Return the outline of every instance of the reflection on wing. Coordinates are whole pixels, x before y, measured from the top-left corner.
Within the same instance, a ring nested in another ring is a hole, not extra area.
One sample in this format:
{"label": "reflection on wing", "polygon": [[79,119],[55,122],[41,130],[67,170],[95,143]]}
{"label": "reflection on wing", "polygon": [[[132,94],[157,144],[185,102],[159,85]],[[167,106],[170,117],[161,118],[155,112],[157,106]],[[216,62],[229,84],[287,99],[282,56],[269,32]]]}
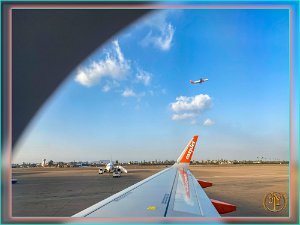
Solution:
{"label": "reflection on wing", "polygon": [[220,215],[195,178],[191,173],[188,168],[190,162],[197,142],[198,136],[194,136],[188,144],[176,162],[173,166],[153,175],[146,179],[88,208],[74,215],[73,217],[115,218],[150,217],[213,217],[218,218]]}

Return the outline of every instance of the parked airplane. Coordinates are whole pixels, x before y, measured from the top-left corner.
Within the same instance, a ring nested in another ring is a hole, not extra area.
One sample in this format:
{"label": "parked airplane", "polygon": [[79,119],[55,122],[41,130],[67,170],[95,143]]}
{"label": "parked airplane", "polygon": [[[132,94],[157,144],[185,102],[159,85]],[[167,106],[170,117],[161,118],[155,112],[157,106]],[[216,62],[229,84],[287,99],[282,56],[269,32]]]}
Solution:
{"label": "parked airplane", "polygon": [[198,84],[203,83],[208,81],[208,79],[204,78],[206,79],[200,78],[202,79],[194,81],[190,80],[191,85],[192,84]]}
{"label": "parked airplane", "polygon": [[194,177],[188,168],[199,136],[194,136],[179,157],[174,165],[137,183],[86,209],[72,216],[75,217],[114,218],[119,217],[124,218],[149,217],[155,217],[159,218],[168,217],[210,217],[219,218],[220,214],[235,211],[237,206],[218,201],[209,199],[203,189],[212,185],[212,183],[206,181],[198,180]]}
{"label": "parked airplane", "polygon": [[123,172],[127,173],[127,170],[123,167],[118,165],[114,165],[112,161],[110,160],[111,161],[107,164],[106,165],[104,169],[103,168],[99,168],[99,174],[103,174],[105,172],[113,172],[117,170],[121,172]]}

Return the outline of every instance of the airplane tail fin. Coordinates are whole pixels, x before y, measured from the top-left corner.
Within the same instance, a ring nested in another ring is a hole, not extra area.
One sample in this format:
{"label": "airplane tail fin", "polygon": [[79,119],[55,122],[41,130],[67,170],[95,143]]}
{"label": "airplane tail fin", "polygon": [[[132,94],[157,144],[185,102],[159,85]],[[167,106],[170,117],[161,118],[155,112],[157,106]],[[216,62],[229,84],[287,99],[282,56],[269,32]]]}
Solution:
{"label": "airplane tail fin", "polygon": [[198,139],[198,136],[194,136],[190,141],[181,154],[177,160],[177,163],[187,163],[189,164],[192,158],[193,153]]}

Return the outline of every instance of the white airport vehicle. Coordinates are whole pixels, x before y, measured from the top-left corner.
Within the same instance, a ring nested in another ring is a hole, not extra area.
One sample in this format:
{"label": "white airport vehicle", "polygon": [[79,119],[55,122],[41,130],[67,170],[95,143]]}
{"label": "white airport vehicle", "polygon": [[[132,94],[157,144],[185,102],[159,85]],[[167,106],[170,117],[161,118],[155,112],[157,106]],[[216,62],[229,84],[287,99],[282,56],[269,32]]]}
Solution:
{"label": "white airport vehicle", "polygon": [[[199,136],[194,136],[183,151],[173,166],[165,169],[127,188],[120,192],[115,194],[72,216],[74,217],[105,218],[150,218],[154,218],[163,223],[165,223],[164,217],[173,217],[219,218],[221,214],[234,211],[236,210],[236,206],[224,202],[213,200],[208,197],[203,189],[212,185],[212,183],[205,181],[196,179],[189,170],[189,165]],[[213,224],[218,220],[214,220]]]}
{"label": "white airport vehicle", "polygon": [[113,172],[113,177],[116,178],[121,176],[121,170],[119,169],[115,169]]}
{"label": "white airport vehicle", "polygon": [[104,172],[105,171],[101,168],[99,168],[99,172],[98,170],[99,174],[103,174]]}

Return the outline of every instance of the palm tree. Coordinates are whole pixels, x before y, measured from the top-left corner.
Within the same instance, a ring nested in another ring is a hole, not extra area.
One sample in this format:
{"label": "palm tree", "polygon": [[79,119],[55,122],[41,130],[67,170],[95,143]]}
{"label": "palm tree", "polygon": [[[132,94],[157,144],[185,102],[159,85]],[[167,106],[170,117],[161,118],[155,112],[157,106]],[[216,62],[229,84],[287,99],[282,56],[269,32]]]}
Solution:
{"label": "palm tree", "polygon": [[51,159],[48,163],[49,168],[50,167],[54,165],[53,159],[52,161]]}

